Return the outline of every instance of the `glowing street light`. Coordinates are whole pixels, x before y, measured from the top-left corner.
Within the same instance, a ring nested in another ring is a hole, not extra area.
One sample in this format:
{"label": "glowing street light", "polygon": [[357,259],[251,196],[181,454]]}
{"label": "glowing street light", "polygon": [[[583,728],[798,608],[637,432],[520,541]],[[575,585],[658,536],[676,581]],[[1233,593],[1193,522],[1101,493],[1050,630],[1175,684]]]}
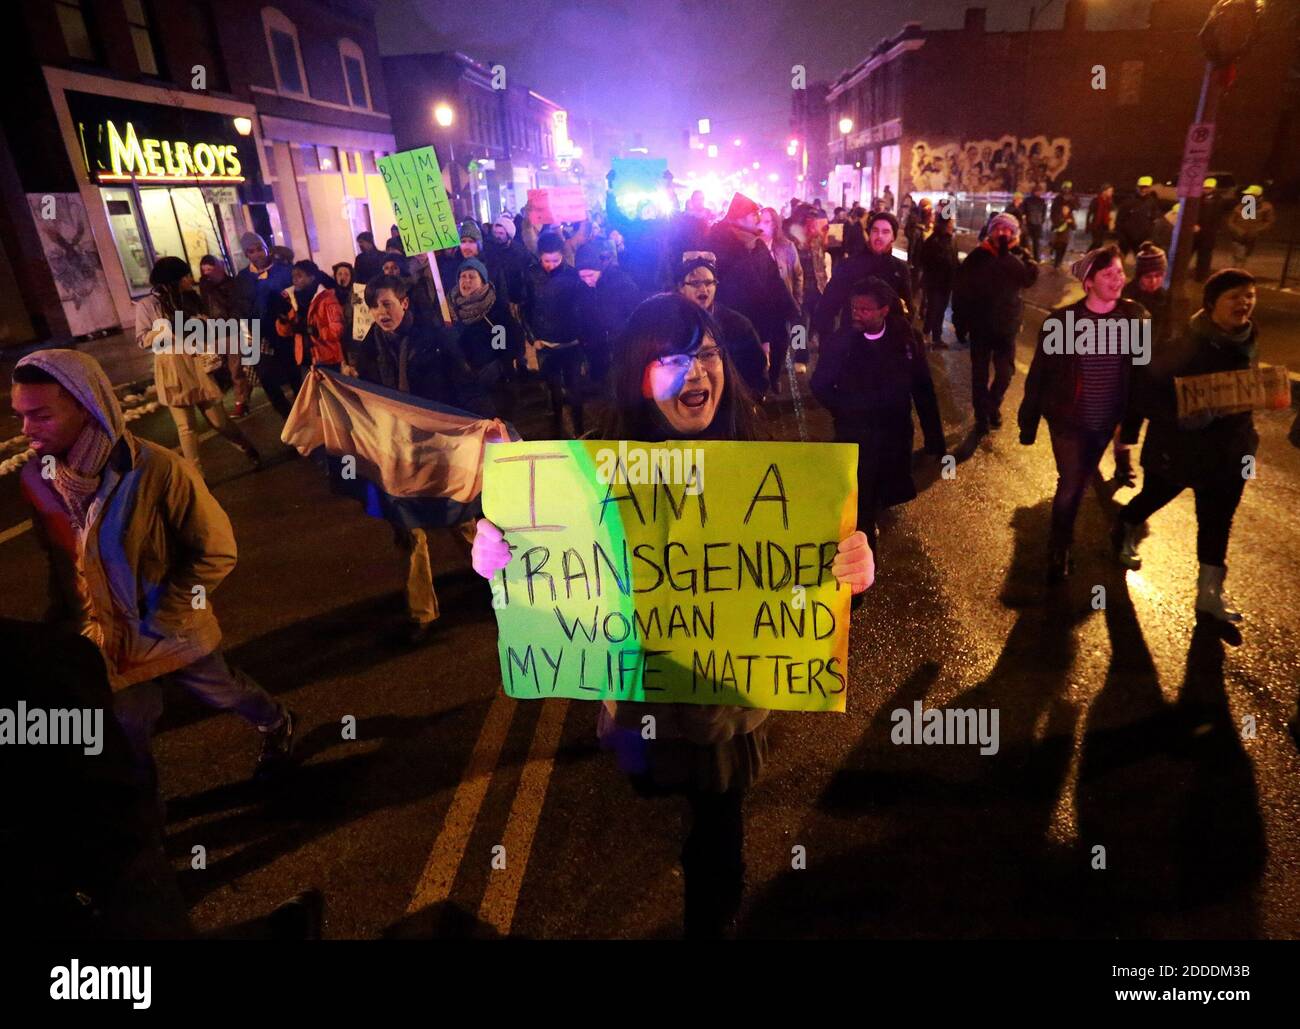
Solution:
{"label": "glowing street light", "polygon": [[711,127],[709,118],[702,118],[698,120],[697,127],[699,135],[706,135],[710,133]]}
{"label": "glowing street light", "polygon": [[737,137],[732,140],[734,146],[738,147],[742,145],[742,139],[739,137]]}
{"label": "glowing street light", "polygon": [[250,134],[252,130],[252,120],[243,116],[233,118],[233,125],[237,133],[242,136],[246,136]]}
{"label": "glowing street light", "polygon": [[752,164],[752,168],[755,169],[759,169],[761,165],[759,161],[754,161]]}
{"label": "glowing street light", "polygon": [[841,134],[846,135],[852,131],[853,127],[853,120],[847,116],[840,119],[838,125]]}
{"label": "glowing street light", "polygon": [[435,106],[434,113],[434,117],[437,124],[443,128],[450,127],[454,120],[454,110],[448,103],[440,103]]}

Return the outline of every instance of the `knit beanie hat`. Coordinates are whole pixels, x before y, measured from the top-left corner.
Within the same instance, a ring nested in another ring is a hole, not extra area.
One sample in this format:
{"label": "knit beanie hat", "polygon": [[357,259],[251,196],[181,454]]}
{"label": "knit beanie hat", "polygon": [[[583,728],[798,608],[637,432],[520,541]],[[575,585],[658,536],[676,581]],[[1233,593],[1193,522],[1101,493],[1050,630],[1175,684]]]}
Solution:
{"label": "knit beanie hat", "polygon": [[470,258],[461,262],[458,268],[457,274],[458,276],[468,269],[477,272],[484,284],[490,284],[491,280],[488,270],[485,264],[477,258]]}
{"label": "knit beanie hat", "polygon": [[514,239],[517,229],[513,218],[503,213],[496,220],[493,224],[502,228],[505,232],[507,237],[507,241]]}
{"label": "knit beanie hat", "polygon": [[1100,247],[1089,251],[1071,265],[1071,273],[1081,282],[1085,282],[1092,274],[1099,261],[1114,253],[1114,247]]}
{"label": "knit beanie hat", "polygon": [[1019,220],[1013,215],[1004,212],[1000,212],[991,219],[988,225],[988,229],[990,234],[994,228],[1000,224],[1005,225],[1018,235],[1022,229]]}
{"label": "knit beanie hat", "polygon": [[1256,280],[1253,275],[1242,269],[1228,268],[1211,275],[1207,280],[1203,289],[1202,306],[1206,312],[1211,311],[1222,294],[1237,287],[1254,284]]}
{"label": "knit beanie hat", "polygon": [[468,238],[481,244],[483,240],[483,236],[482,231],[478,223],[471,219],[467,219],[461,223],[459,230],[461,240]]}
{"label": "knit beanie hat", "polygon": [[598,244],[591,242],[581,245],[577,250],[575,258],[575,265],[577,270],[599,270],[603,267],[601,259],[601,249]]}
{"label": "knit beanie hat", "polygon": [[1159,272],[1163,275],[1166,271],[1168,264],[1166,252],[1152,242],[1146,240],[1136,253],[1136,276],[1140,278],[1151,273]]}

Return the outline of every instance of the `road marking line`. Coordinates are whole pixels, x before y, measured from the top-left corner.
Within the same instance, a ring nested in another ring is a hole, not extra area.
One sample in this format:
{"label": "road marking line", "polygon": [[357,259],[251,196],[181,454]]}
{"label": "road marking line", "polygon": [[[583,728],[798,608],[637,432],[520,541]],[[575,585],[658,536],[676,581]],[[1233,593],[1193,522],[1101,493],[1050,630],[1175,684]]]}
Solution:
{"label": "road marking line", "polygon": [[517,704],[502,692],[497,692],[485,719],[468,764],[454,795],[452,802],[406,910],[408,915],[440,902],[448,898],[496,765]]}
{"label": "road marking line", "polygon": [[32,524],[31,520],[27,520],[0,533],[0,544],[4,543],[11,539],[18,537],[32,528]]}
{"label": "road marking line", "polygon": [[544,704],[510,812],[502,842],[505,849],[506,868],[492,871],[479,911],[479,921],[492,926],[503,937],[510,932],[532,844],[540,817],[569,705],[569,701],[553,701]]}

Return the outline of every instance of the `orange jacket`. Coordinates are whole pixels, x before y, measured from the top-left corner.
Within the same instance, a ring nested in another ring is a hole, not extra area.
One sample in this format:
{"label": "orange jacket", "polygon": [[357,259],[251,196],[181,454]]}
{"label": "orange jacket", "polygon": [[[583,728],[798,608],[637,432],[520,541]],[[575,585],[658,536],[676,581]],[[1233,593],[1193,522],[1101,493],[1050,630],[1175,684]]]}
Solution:
{"label": "orange jacket", "polygon": [[[312,364],[341,364],[344,359],[342,338],[343,334],[343,309],[333,289],[321,283],[310,303],[306,318],[307,328],[317,330],[308,335]],[[304,364],[304,348],[307,343],[302,332],[294,332],[294,311],[276,320],[277,334],[283,337],[295,337],[295,362],[300,365]]]}

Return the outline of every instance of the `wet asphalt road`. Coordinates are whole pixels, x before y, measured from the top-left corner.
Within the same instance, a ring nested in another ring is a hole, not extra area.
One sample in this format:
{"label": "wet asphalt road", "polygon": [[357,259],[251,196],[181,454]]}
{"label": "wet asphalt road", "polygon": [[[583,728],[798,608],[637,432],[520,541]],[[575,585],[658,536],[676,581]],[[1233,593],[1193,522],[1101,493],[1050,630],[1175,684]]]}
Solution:
{"label": "wet asphalt road", "polygon": [[[969,418],[967,352],[931,354],[950,446],[964,457],[951,480],[923,457],[916,466],[921,495],[883,532],[877,583],[853,619],[846,715],[775,714],[772,760],[747,802],[745,935],[816,937],[1246,937],[1300,936],[1300,758],[1285,729],[1300,676],[1300,454],[1285,441],[1291,414],[1257,414],[1261,457],[1234,526],[1228,585],[1247,616],[1238,646],[1191,617],[1196,573],[1192,497],[1185,495],[1153,518],[1141,573],[1122,574],[1109,560],[1105,537],[1114,505],[1133,495],[1108,483],[1086,498],[1077,531],[1075,577],[1053,596],[1041,584],[1053,468],[1045,431],[1034,448],[1019,446],[1013,425],[962,449]],[[327,936],[675,937],[680,932],[682,803],[638,798],[594,739],[594,704],[510,701],[501,697],[490,596],[447,534],[433,544],[444,617],[434,640],[414,651],[389,641],[401,621],[401,564],[386,524],[366,518],[352,501],[330,495],[316,466],[284,452],[255,474],[218,438],[203,445],[215,494],[233,518],[241,563],[214,598],[230,657],[303,716],[302,768],[275,791],[248,784],[258,739],[242,722],[174,696],[156,743],[168,809],[167,845],[200,930],[254,918],[309,885],[327,893]],[[893,745],[890,712],[913,704],[998,709],[1001,749],[985,757],[975,747]],[[44,607],[43,561],[29,532],[0,542],[1,614],[35,619]],[[1005,414],[1014,414],[1042,309],[1030,309]],[[244,424],[267,453],[275,451],[279,419],[264,405]],[[1261,325],[1265,361],[1272,333],[1290,352],[1300,345],[1284,313]],[[9,476],[0,481],[0,531],[24,519]],[[175,443],[164,414],[135,423],[144,434]],[[796,434],[787,408],[772,425],[784,439]],[[828,438],[826,417],[812,406],[813,438]],[[190,867],[194,846],[206,848],[206,869]],[[1052,301],[1055,279],[1035,292],[1040,304]],[[506,868],[491,867],[495,846],[505,846]],[[356,740],[343,738],[344,718],[356,718]],[[806,868],[792,869],[793,847],[806,853]],[[1095,586],[1105,587],[1105,609],[1094,610]]]}

